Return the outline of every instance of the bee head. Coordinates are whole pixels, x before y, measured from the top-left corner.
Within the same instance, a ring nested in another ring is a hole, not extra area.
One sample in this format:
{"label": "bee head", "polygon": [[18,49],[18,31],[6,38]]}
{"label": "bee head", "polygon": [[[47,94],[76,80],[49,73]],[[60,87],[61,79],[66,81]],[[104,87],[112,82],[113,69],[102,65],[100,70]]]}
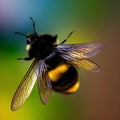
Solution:
{"label": "bee head", "polygon": [[28,51],[32,48],[30,47],[37,46],[39,43],[39,46],[44,47],[42,46],[47,46],[45,47],[50,46],[55,43],[57,39],[57,35],[54,36],[46,34],[40,35],[37,34],[35,27],[35,23],[32,17],[29,18],[31,19],[33,26],[33,33],[27,35],[23,33],[17,32],[14,33],[24,36],[25,38],[26,36],[26,50]]}
{"label": "bee head", "polygon": [[38,35],[33,33],[31,35],[30,33],[27,37],[26,44],[30,44],[38,39]]}

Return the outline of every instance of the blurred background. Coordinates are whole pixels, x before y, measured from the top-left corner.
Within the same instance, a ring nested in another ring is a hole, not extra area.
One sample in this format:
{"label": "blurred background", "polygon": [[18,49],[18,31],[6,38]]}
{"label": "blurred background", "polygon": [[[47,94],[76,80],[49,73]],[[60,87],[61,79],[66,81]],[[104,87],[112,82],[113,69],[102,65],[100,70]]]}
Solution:
{"label": "blurred background", "polygon": [[[78,120],[119,120],[120,118],[120,77],[120,57],[119,53],[120,49],[120,2],[115,1],[99,0],[33,0],[0,0],[0,120],[46,120],[50,119],[55,120],[67,120],[71,119]],[[95,42],[99,42],[103,43],[104,47],[101,53],[92,58],[95,62],[101,66],[101,72],[97,73],[87,72],[83,72],[79,71],[80,77],[81,86],[79,90],[76,94],[70,95],[64,95],[53,92],[49,103],[45,106],[40,102],[38,92],[37,86],[36,84],[29,98],[25,103],[18,111],[12,112],[10,109],[11,100],[16,89],[19,83],[26,72],[32,61],[28,62],[24,61],[18,61],[17,58],[27,56],[25,49],[25,38],[22,36],[14,34],[15,31],[21,32],[25,34],[32,33],[33,31],[32,24],[29,18],[31,15],[35,21],[37,32],[40,34],[48,33],[54,35],[58,35],[60,41],[64,40],[71,31],[75,30],[75,32],[67,42],[68,43],[80,43]]]}

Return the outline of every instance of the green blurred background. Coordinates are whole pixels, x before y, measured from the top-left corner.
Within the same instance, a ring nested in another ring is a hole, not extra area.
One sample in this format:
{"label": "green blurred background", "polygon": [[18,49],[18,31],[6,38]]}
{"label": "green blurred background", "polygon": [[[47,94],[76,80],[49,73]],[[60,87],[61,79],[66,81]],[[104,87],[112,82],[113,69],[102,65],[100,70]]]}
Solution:
{"label": "green blurred background", "polygon": [[[120,97],[119,93],[120,89],[120,74],[119,70],[120,66],[120,57],[119,53],[120,49],[120,3],[115,1],[99,0],[34,0],[0,0],[0,120],[62,120],[120,120]],[[37,86],[36,84],[29,98],[23,106],[17,111],[13,112],[10,110],[10,106],[11,100],[16,89],[20,81],[24,75],[28,68],[31,62],[22,61],[18,61],[17,58],[26,56],[27,54],[25,50],[25,41],[23,36],[16,35],[12,32],[16,31],[21,32],[27,34],[33,32],[32,24],[29,18],[31,16],[34,18],[36,25],[37,32],[41,34],[47,33],[55,35],[58,34],[58,36],[61,41],[66,38],[71,31],[75,30],[75,32],[67,42],[68,43],[78,43],[95,42],[99,42],[103,43],[104,47],[101,53],[93,58],[92,59],[101,66],[102,70],[98,73],[84,72],[79,72],[80,76],[81,86],[79,90],[76,94],[66,96],[64,95],[53,92],[52,96],[48,104],[45,106],[40,102],[38,94]]]}

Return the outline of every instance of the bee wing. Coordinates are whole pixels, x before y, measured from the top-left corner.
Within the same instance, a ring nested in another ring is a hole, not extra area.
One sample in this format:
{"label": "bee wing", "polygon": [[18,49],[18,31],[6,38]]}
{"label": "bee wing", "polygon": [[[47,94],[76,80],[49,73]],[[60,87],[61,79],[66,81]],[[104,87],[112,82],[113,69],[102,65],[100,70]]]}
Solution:
{"label": "bee wing", "polygon": [[42,59],[41,62],[40,60],[37,66],[36,72],[38,83],[38,87],[39,93],[41,100],[43,103],[43,104],[47,104],[48,101],[51,95],[51,93],[52,87],[51,82],[49,78],[47,68],[45,63]]}
{"label": "bee wing", "polygon": [[59,45],[56,47],[57,51],[58,52],[59,52],[61,57],[69,62],[69,63],[78,68],[81,70],[90,71],[96,72],[100,70],[100,67],[95,63],[90,60],[86,59],[89,58],[97,54],[101,51],[103,45],[101,43],[97,43],[93,42],[94,43],[79,44],[71,45],[67,44],[63,44]]}
{"label": "bee wing", "polygon": [[97,64],[90,60],[86,59],[82,59],[78,61],[71,61],[70,63],[74,66],[83,71],[87,71],[98,72],[100,71],[100,68]]}
{"label": "bee wing", "polygon": [[16,110],[20,108],[24,103],[29,96],[32,90],[37,79],[37,75],[36,77],[35,71],[37,60],[35,59],[29,68],[27,72],[20,83],[13,97],[11,104],[11,110],[15,111]]}
{"label": "bee wing", "polygon": [[97,54],[101,51],[103,45],[100,43],[93,42],[93,43],[78,44],[71,44],[73,45],[67,44],[63,44],[59,45],[56,47],[56,51],[60,53],[61,57],[65,59],[70,61],[75,60],[79,60],[85,58],[89,58]]}

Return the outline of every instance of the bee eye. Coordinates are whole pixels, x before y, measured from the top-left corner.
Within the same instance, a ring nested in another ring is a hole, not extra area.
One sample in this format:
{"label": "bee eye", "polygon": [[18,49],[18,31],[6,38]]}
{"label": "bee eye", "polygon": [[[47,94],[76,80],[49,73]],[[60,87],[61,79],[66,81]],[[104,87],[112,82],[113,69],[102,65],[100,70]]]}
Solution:
{"label": "bee eye", "polygon": [[27,44],[31,43],[31,39],[29,37],[26,42],[27,42]]}
{"label": "bee eye", "polygon": [[31,42],[31,39],[29,38],[26,40],[29,42]]}

